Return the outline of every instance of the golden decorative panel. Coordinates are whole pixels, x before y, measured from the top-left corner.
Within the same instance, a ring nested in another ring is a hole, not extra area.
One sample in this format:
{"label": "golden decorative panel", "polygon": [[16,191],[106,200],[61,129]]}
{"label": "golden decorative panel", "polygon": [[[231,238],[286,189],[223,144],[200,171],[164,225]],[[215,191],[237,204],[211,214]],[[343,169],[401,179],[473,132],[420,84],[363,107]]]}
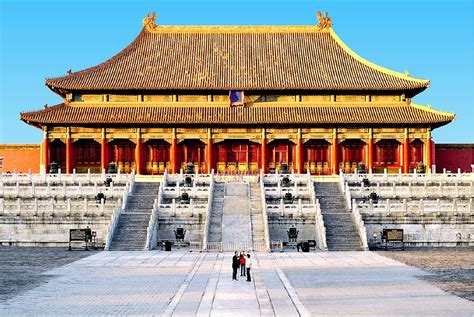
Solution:
{"label": "golden decorative panel", "polygon": [[138,100],[138,96],[136,95],[119,95],[109,94],[108,97],[108,101],[111,102],[137,102]]}
{"label": "golden decorative panel", "polygon": [[178,95],[178,96],[177,100],[180,102],[207,102],[207,95]]}
{"label": "golden decorative panel", "polygon": [[374,102],[397,102],[401,101],[401,96],[399,95],[372,95],[371,97],[371,101]]}
{"label": "golden decorative panel", "polygon": [[77,95],[77,99],[76,96],[75,94],[74,96],[74,101],[91,102],[103,102],[103,95],[89,94],[84,94],[82,95]]}
{"label": "golden decorative panel", "polygon": [[143,101],[146,102],[173,102],[173,95],[143,95]]}
{"label": "golden decorative panel", "polygon": [[365,102],[366,95],[336,95],[336,102]]}
{"label": "golden decorative panel", "polygon": [[331,100],[331,95],[301,95],[301,102],[330,102]]}

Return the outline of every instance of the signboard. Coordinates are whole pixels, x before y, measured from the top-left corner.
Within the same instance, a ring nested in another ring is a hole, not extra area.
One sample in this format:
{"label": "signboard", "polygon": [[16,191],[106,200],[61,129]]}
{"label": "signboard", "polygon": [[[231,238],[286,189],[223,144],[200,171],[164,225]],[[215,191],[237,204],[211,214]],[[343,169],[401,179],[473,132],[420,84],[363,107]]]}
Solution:
{"label": "signboard", "polygon": [[385,248],[387,251],[388,247],[388,243],[391,242],[397,242],[401,243],[401,249],[404,250],[404,239],[403,229],[383,229],[382,234],[382,241],[385,241]]}
{"label": "signboard", "polygon": [[403,242],[403,229],[383,229],[382,238],[383,239],[389,241],[394,241]]}

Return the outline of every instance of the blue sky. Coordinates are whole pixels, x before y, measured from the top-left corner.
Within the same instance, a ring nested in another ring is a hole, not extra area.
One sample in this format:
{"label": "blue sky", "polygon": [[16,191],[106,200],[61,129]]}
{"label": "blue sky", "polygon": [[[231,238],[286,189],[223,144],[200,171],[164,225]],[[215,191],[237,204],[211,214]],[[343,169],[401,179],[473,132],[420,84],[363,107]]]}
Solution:
{"label": "blue sky", "polygon": [[236,25],[283,25],[318,24],[315,14],[318,10],[328,11],[333,20],[333,29],[349,47],[366,59],[382,66],[401,72],[408,70],[412,76],[431,80],[431,87],[413,100],[418,104],[430,104],[436,109],[455,112],[457,116],[455,122],[434,131],[433,136],[436,143],[474,143],[474,24],[473,20],[474,4],[473,0],[429,1],[390,1],[386,0],[358,1],[339,1],[335,0],[317,1],[290,0],[286,1],[234,1],[230,0],[212,1],[174,1],[75,0],[0,0],[0,143],[38,143],[42,136],[41,131],[18,120],[20,112],[42,108],[44,104],[52,105],[61,102],[60,98],[44,86],[44,78],[64,75],[69,68],[75,71],[95,65],[106,60],[128,45],[141,30],[141,22],[147,11],[157,11],[157,24]]}

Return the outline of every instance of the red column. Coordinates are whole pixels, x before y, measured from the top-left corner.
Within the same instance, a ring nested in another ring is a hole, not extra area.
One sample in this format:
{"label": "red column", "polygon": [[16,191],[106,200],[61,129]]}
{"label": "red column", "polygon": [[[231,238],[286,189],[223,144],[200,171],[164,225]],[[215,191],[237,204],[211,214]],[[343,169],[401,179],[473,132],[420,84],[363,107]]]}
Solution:
{"label": "red column", "polygon": [[209,173],[210,174],[212,170],[214,165],[213,162],[213,140],[211,136],[212,135],[209,135],[206,149],[207,153],[206,152],[207,160],[207,173]]}
{"label": "red column", "polygon": [[432,161],[432,141],[430,136],[429,139],[428,137],[425,144],[426,146],[426,171],[428,171],[428,169],[431,169]]}
{"label": "red column", "polygon": [[44,169],[45,173],[48,173],[49,163],[49,141],[47,132],[47,128],[44,129],[46,129],[44,132],[44,137],[41,148],[41,159],[40,170],[43,169]]}
{"label": "red column", "polygon": [[373,139],[371,136],[368,141],[368,151],[367,166],[367,170],[369,171],[373,169]]}
{"label": "red column", "polygon": [[267,141],[266,137],[263,137],[262,139],[261,152],[261,169],[263,172],[264,173],[268,173],[267,153]]}
{"label": "red column", "polygon": [[141,175],[142,173],[143,166],[142,165],[143,160],[142,153],[143,152],[142,145],[142,141],[140,137],[138,137],[136,141],[135,154],[135,160],[136,174]]}
{"label": "red column", "polygon": [[436,156],[435,143],[432,138],[431,141],[431,164],[436,164]]}
{"label": "red column", "polygon": [[302,139],[300,134],[297,140],[296,157],[296,173],[299,174],[303,173],[303,144]]}
{"label": "red column", "polygon": [[73,169],[73,151],[71,139],[69,133],[66,139],[66,172],[67,174],[71,174]]}
{"label": "red column", "polygon": [[175,137],[173,135],[172,142],[170,148],[170,157],[172,168],[172,173],[175,174],[177,173],[179,169],[178,166],[178,162],[177,158],[178,154],[177,141]]}
{"label": "red column", "polygon": [[405,137],[403,145],[403,155],[402,170],[404,174],[409,173],[409,139],[406,137]]}
{"label": "red column", "polygon": [[[107,170],[108,168],[108,159],[109,161],[108,154],[108,146],[107,139],[104,137],[102,137],[101,144],[101,167],[102,171],[103,169]],[[116,161],[115,163],[117,163]]]}
{"label": "red column", "polygon": [[339,165],[338,160],[339,162],[338,155],[338,141],[337,137],[333,137],[333,139],[331,149],[331,163],[332,173],[335,174],[339,174]]}

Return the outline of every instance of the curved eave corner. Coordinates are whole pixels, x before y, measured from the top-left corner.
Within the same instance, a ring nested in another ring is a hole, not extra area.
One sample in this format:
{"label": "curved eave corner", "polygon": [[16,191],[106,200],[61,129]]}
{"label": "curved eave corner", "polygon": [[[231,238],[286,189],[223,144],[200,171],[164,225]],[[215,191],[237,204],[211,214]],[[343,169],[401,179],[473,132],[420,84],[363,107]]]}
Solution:
{"label": "curved eave corner", "polygon": [[424,90],[430,86],[430,81],[426,79],[423,79],[412,77],[407,74],[400,73],[384,67],[378,65],[363,58],[348,47],[336,33],[332,27],[331,27],[329,32],[332,38],[336,41],[338,45],[352,57],[359,62],[373,69],[385,74],[416,83],[419,85],[418,89]]}
{"label": "curved eave corner", "polygon": [[434,129],[448,124],[455,120],[456,116],[456,114],[455,113],[432,109],[431,106],[426,106],[415,104],[412,103],[411,106],[418,109],[437,115],[442,116],[446,118],[446,120],[438,122],[434,124],[433,125]]}

